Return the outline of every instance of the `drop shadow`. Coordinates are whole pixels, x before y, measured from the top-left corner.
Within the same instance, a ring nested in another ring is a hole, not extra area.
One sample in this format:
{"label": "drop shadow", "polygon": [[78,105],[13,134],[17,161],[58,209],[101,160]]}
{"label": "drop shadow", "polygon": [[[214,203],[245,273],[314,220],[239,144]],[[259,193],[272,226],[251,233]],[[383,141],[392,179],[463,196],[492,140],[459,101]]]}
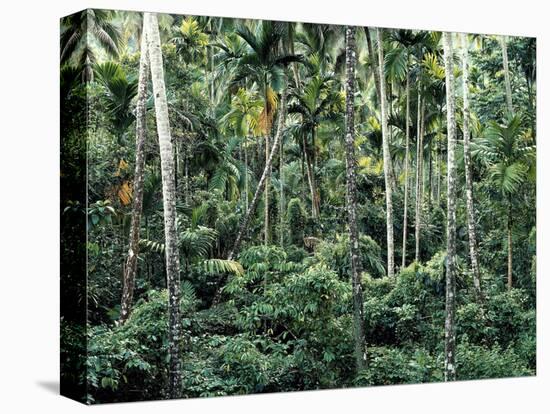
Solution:
{"label": "drop shadow", "polygon": [[36,383],[38,386],[51,393],[58,395],[60,394],[60,386],[59,381],[37,381]]}

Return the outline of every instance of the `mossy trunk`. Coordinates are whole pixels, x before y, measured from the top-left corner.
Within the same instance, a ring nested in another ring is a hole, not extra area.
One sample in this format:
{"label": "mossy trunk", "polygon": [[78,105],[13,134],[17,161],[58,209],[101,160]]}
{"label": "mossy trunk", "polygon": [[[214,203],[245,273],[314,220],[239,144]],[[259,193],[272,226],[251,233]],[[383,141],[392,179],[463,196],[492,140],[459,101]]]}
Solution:
{"label": "mossy trunk", "polygon": [[180,267],[179,255],[177,243],[176,214],[176,192],[174,176],[174,155],[170,129],[164,77],[163,63],[157,17],[155,13],[146,13],[145,18],[149,20],[148,46],[150,61],[160,154],[163,198],[167,284],[169,300],[169,398],[179,398],[181,393],[180,344],[182,337],[179,307],[180,303],[180,279],[179,275]]}
{"label": "mossy trunk", "polygon": [[346,104],[345,121],[345,143],[346,165],[346,201],[348,217],[350,252],[350,262],[353,296],[354,344],[354,352],[357,372],[363,370],[367,363],[367,350],[365,341],[363,299],[361,280],[362,276],[362,266],[359,245],[359,240],[357,218],[357,202],[356,197],[357,193],[356,178],[355,137],[354,112],[355,70],[356,59],[355,42],[355,28],[348,26],[345,33],[346,78],[345,83]]}
{"label": "mossy trunk", "polygon": [[470,259],[474,289],[479,302],[482,298],[481,281],[478,262],[477,243],[475,224],[475,213],[473,197],[472,166],[470,143],[470,118],[469,95],[468,84],[469,70],[467,34],[461,34],[462,52],[462,76],[463,98],[463,115],[464,155],[466,194],[467,215]]}
{"label": "mossy trunk", "polygon": [[376,30],[378,41],[378,60],[381,104],[381,118],[382,130],[383,152],[383,157],[385,184],[386,208],[387,245],[387,274],[390,278],[394,276],[394,245],[393,216],[392,175],[391,158],[389,142],[388,119],[388,114],[386,96],[385,81],[384,60],[383,43],[381,29],[377,28]]}
{"label": "mossy trunk", "polygon": [[423,185],[423,166],[424,162],[423,159],[424,151],[423,153],[424,117],[424,101],[421,97],[421,91],[419,87],[418,94],[418,104],[417,127],[416,163],[415,205],[415,261],[420,262],[420,243],[422,224],[422,207]]}
{"label": "mossy trunk", "polygon": [[511,83],[510,78],[508,58],[507,47],[507,36],[501,36],[500,41],[502,53],[503,66],[505,86],[506,99],[507,109],[510,115],[514,113],[512,97]]}
{"label": "mossy trunk", "polygon": [[446,274],[445,339],[445,352],[444,373],[445,381],[454,381],[456,377],[456,332],[455,319],[456,297],[456,224],[457,170],[455,153],[456,141],[455,98],[452,38],[450,32],[443,33],[444,51],[447,112],[447,147],[448,153],[447,166],[448,170],[447,179],[447,247]]}
{"label": "mossy trunk", "polygon": [[409,188],[408,184],[409,178],[409,161],[410,125],[410,78],[408,62],[407,60],[406,81],[406,132],[405,137],[406,141],[405,148],[404,181],[405,181],[404,194],[403,230],[402,251],[402,268],[405,268],[406,264],[407,238],[408,214],[408,198]]}
{"label": "mossy trunk", "polygon": [[129,316],[131,311],[137,266],[137,260],[139,252],[140,226],[142,212],[145,159],[144,151],[146,136],[146,112],[147,86],[149,66],[147,48],[147,22],[144,18],[141,45],[136,113],[136,136],[135,167],[133,189],[133,202],[128,253],[124,269],[122,298],[121,303],[120,323],[124,323]]}

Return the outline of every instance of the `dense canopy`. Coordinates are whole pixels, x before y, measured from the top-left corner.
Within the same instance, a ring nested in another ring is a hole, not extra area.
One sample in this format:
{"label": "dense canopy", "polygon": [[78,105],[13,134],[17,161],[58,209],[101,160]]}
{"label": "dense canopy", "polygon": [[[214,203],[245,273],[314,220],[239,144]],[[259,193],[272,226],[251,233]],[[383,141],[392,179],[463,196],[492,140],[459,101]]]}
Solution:
{"label": "dense canopy", "polygon": [[[86,331],[86,371],[71,381],[87,384],[86,401],[92,403],[179,397],[190,397],[534,375],[536,359],[535,317],[536,83],[535,39],[524,38],[173,15],[88,10],[62,19],[61,46],[62,151],[66,154],[86,153],[87,195],[80,204],[70,190],[62,192],[62,225],[69,226],[74,215],[87,215],[87,289],[80,303],[88,303],[85,327],[65,316],[62,325],[62,363],[79,371],[69,357]],[[63,164],[62,186],[70,189],[72,176],[63,174],[86,166]],[[77,289],[61,292],[68,297]]]}

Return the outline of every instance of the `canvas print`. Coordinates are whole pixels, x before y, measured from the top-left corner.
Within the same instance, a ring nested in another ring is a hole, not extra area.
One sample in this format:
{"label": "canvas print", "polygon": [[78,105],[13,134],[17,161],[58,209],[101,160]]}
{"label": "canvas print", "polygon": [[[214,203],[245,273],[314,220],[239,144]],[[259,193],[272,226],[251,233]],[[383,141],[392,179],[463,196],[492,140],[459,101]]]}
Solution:
{"label": "canvas print", "polygon": [[536,38],[508,36],[88,9],[60,19],[61,172],[61,394],[88,404],[176,398],[189,398],[493,378],[533,376],[536,369]]}

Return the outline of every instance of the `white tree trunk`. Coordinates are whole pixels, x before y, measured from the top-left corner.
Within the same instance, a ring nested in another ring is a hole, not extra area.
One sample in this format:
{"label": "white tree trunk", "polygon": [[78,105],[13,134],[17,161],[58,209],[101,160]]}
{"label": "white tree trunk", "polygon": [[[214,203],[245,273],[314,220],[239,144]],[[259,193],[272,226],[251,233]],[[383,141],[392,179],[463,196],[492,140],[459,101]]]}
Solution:
{"label": "white tree trunk", "polygon": [[165,86],[163,64],[157,16],[153,13],[146,13],[144,18],[149,19],[149,31],[148,38],[150,63],[160,152],[163,198],[165,237],[165,247],[167,282],[169,301],[169,397],[174,398],[180,397],[181,387],[180,356],[181,327],[179,307],[180,303],[180,265],[177,241],[176,214],[176,193],[174,175],[174,156],[170,130],[168,109]]}
{"label": "white tree trunk", "polygon": [[456,290],[456,202],[457,190],[456,186],[457,172],[455,153],[456,143],[455,96],[453,66],[453,53],[452,38],[450,33],[446,32],[443,35],[446,84],[447,128],[448,133],[447,142],[448,157],[447,162],[447,250],[446,273],[446,307],[445,330],[445,364],[444,369],[445,381],[452,381],[456,379],[456,328],[455,324]]}
{"label": "white tree trunk", "polygon": [[145,160],[144,151],[146,136],[146,112],[147,86],[149,66],[147,48],[147,20],[143,19],[143,26],[141,43],[137,100],[136,113],[136,135],[135,168],[133,190],[133,206],[130,231],[130,244],[124,270],[122,299],[121,304],[120,322],[124,323],[130,315],[133,297],[139,250],[140,226],[142,211],[144,174],[145,166]]}
{"label": "white tree trunk", "polygon": [[471,162],[470,139],[470,117],[469,96],[468,81],[469,73],[468,50],[469,45],[466,34],[462,33],[460,36],[463,55],[462,64],[463,109],[463,124],[464,146],[465,179],[466,183],[467,218],[468,224],[469,247],[471,266],[474,288],[478,300],[482,299],[481,282],[478,261],[476,232],[475,225],[475,213],[473,197],[472,167]]}
{"label": "white tree trunk", "polygon": [[385,83],[384,64],[384,57],[381,30],[377,27],[376,31],[378,42],[378,59],[381,106],[381,117],[383,144],[383,153],[384,167],[386,202],[387,238],[387,273],[389,277],[394,277],[394,245],[393,222],[392,187],[391,178],[391,157],[389,143],[388,118]]}
{"label": "white tree trunk", "polygon": [[[270,171],[265,181],[264,198],[264,244],[268,246],[270,239],[269,214],[269,200],[270,178]],[[265,138],[265,165],[268,166],[269,156],[269,146],[270,142],[269,131]],[[266,102],[266,112],[267,110],[267,100]],[[270,164],[269,169],[271,170],[271,165]]]}
{"label": "white tree trunk", "polygon": [[284,142],[282,136],[279,147],[279,168],[280,190],[280,207],[279,212],[280,224],[280,247],[284,249],[284,245],[285,215],[285,206],[284,183]]}
{"label": "white tree trunk", "polygon": [[502,52],[503,66],[505,82],[506,99],[507,107],[509,114],[513,114],[514,113],[512,97],[511,84],[509,70],[508,56],[507,49],[507,36],[501,36],[500,40]]}

